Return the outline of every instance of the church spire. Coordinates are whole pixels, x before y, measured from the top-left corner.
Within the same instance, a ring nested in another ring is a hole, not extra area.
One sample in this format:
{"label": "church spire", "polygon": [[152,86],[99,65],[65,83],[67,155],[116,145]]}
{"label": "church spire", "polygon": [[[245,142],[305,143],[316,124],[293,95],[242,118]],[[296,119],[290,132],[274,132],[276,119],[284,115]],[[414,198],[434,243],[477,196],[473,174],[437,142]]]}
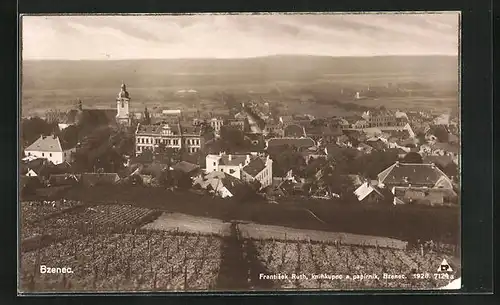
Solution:
{"label": "church spire", "polygon": [[126,88],[126,86],[124,82],[122,80],[121,89],[118,95],[118,98],[129,98],[129,94]]}

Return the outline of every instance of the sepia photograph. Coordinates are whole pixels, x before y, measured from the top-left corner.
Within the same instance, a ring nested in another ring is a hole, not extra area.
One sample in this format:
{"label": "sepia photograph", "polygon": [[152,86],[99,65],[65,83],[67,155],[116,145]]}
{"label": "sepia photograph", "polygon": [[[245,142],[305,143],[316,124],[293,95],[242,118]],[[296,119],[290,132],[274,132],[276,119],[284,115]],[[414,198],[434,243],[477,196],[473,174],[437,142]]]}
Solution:
{"label": "sepia photograph", "polygon": [[19,20],[18,183],[18,294],[168,292],[185,293],[334,291],[451,290],[461,289],[460,12],[291,13],[63,15],[21,15]]}

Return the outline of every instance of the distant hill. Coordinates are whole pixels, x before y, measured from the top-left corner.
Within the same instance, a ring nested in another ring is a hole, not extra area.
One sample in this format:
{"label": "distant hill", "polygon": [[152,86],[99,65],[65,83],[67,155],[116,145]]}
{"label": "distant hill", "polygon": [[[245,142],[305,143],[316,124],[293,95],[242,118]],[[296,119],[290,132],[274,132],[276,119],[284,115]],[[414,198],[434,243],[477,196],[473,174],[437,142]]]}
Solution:
{"label": "distant hill", "polygon": [[458,58],[453,56],[392,56],[368,57],[290,56],[279,55],[265,57],[238,59],[179,59],[92,61],[59,61],[49,60],[45,61],[25,60],[22,65],[23,89],[35,90],[97,88],[116,87],[122,80],[134,87],[195,86],[212,85],[228,85],[248,82],[264,84],[275,81],[305,81],[328,75],[340,76],[345,75],[368,75],[372,76],[403,75],[428,76],[429,82],[436,80],[454,82],[458,81]]}

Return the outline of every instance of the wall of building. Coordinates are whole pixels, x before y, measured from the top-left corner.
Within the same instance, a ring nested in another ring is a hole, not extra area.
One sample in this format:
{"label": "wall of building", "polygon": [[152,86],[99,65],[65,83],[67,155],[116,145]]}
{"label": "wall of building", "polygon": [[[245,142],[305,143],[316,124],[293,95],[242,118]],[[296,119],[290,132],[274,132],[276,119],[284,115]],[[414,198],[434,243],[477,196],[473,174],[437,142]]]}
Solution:
{"label": "wall of building", "polygon": [[64,160],[63,152],[51,152],[33,151],[27,151],[25,152],[26,156],[33,156],[37,158],[43,158],[55,164],[59,164],[64,162],[65,158]]}
{"label": "wall of building", "polygon": [[221,165],[219,165],[217,170],[220,171],[221,171],[238,179],[240,179],[242,178],[241,167],[240,169],[239,165],[235,166]]}

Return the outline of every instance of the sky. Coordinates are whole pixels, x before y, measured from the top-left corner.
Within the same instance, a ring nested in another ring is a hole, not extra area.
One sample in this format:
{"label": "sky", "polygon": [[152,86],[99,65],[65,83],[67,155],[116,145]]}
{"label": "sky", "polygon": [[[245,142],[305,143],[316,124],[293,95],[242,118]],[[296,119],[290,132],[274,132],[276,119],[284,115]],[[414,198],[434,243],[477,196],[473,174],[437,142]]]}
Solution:
{"label": "sky", "polygon": [[75,16],[23,16],[21,33],[22,59],[93,60],[142,59],[171,58],[242,58],[275,55],[372,56],[395,55],[458,55],[459,13],[455,12],[429,14],[308,14],[303,15],[291,14],[237,15],[181,15]]}

